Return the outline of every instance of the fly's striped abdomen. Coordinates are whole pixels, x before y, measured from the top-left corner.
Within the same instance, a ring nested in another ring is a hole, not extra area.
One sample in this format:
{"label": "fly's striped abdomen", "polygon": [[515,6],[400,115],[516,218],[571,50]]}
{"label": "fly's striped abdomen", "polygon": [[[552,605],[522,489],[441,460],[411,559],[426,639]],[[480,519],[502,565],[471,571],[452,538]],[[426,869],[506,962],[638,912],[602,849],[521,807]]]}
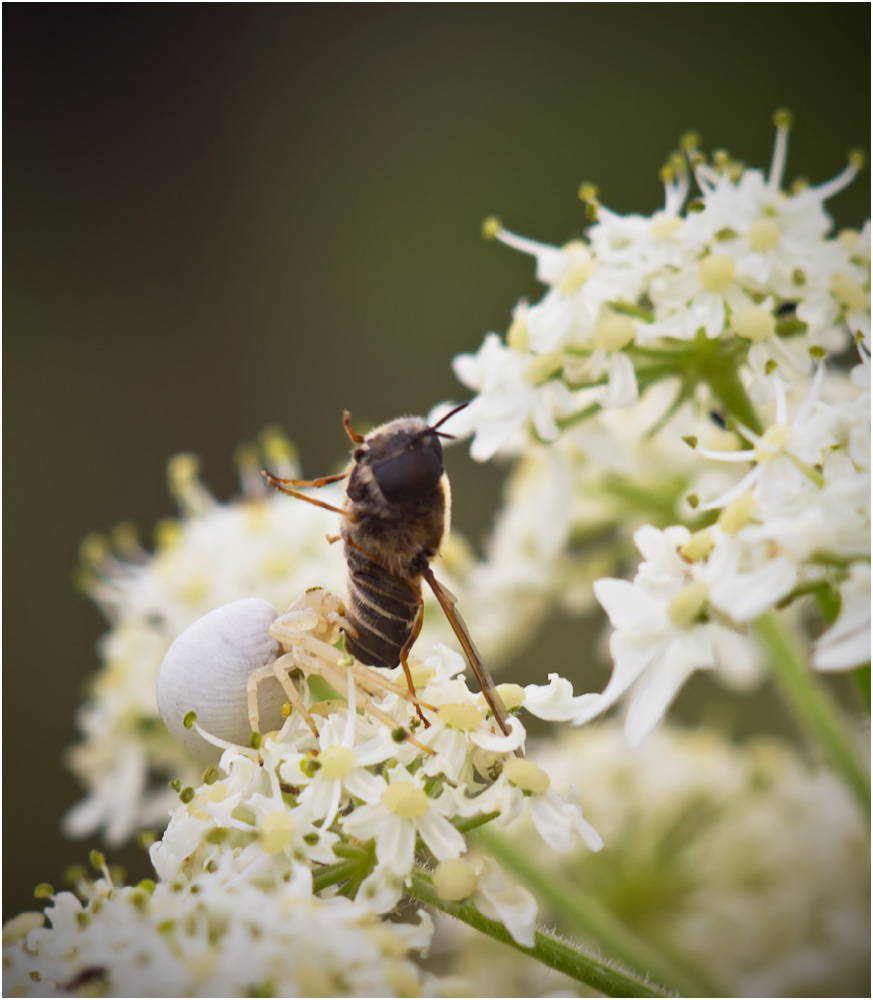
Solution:
{"label": "fly's striped abdomen", "polygon": [[412,633],[421,600],[420,591],[413,585],[390,574],[357,550],[346,544],[345,552],[348,568],[348,601],[346,615],[357,634],[347,631],[345,637],[345,650],[367,666],[395,667],[399,664],[401,651]]}

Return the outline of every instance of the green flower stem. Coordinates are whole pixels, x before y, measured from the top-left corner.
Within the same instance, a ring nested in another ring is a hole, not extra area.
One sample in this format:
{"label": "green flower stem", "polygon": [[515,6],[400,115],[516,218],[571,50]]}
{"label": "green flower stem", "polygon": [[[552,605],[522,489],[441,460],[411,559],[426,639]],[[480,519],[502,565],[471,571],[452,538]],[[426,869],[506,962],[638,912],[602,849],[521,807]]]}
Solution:
{"label": "green flower stem", "polygon": [[363,867],[362,862],[356,859],[323,866],[315,870],[313,874],[313,893],[317,892],[353,877],[359,873]]}
{"label": "green flower stem", "polygon": [[456,818],[452,823],[460,833],[464,834],[474,830],[490,822],[495,819],[501,814],[498,810],[490,813],[477,815],[465,818]]}
{"label": "green flower stem", "polygon": [[644,976],[648,976],[682,995],[699,997],[728,995],[717,984],[710,982],[698,971],[690,972],[674,956],[668,956],[637,936],[591,896],[573,891],[553,875],[537,867],[527,854],[522,854],[507,839],[487,830],[480,830],[474,839],[504,867],[521,879],[537,898],[549,904],[555,914],[564,917],[579,934],[593,939],[610,955]]}
{"label": "green flower stem", "polygon": [[869,664],[865,667],[857,668],[851,673],[856,687],[864,701],[865,706],[868,712],[871,710],[871,668]]}
{"label": "green flower stem", "polygon": [[701,363],[701,373],[729,415],[735,418],[751,431],[761,434],[762,428],[756,410],[747,393],[739,376],[739,367],[733,359],[726,358],[717,353]]}
{"label": "green flower stem", "polygon": [[653,322],[655,318],[653,312],[635,303],[624,300],[618,300],[609,304],[612,310],[616,312],[637,318],[646,322]]}
{"label": "green flower stem", "polygon": [[853,793],[869,822],[871,802],[870,776],[840,710],[825,687],[812,669],[801,647],[779,615],[771,609],[755,623],[755,631],[768,653],[775,680],[782,695],[801,726],[822,748]]}
{"label": "green flower stem", "polygon": [[653,487],[616,476],[609,476],[603,483],[603,492],[612,498],[620,501],[627,510],[640,513],[653,520],[658,524],[669,525],[676,522],[676,499],[686,483],[681,479],[665,480]]}
{"label": "green flower stem", "polygon": [[357,847],[341,842],[334,844],[333,851],[338,857],[349,859],[359,859],[363,861],[370,859],[371,853],[367,848]]}
{"label": "green flower stem", "polygon": [[417,869],[413,873],[411,887],[407,890],[410,896],[458,919],[486,935],[510,946],[547,966],[572,978],[610,997],[662,997],[670,995],[635,974],[622,971],[572,947],[551,934],[536,931],[534,947],[520,946],[511,936],[504,925],[483,916],[474,905],[468,902],[459,903],[442,900],[437,895],[430,876]]}

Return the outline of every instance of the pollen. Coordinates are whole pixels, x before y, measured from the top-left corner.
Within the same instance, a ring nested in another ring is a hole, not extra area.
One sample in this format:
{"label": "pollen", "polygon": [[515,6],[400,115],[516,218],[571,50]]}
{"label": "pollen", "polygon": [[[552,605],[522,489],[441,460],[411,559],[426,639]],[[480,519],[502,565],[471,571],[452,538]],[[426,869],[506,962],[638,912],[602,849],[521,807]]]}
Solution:
{"label": "pollen", "polygon": [[321,773],[328,778],[341,778],[354,768],[354,755],[352,750],[346,747],[338,746],[330,746],[318,756],[318,760],[321,765]]}
{"label": "pollen", "polygon": [[461,703],[447,703],[438,707],[437,718],[449,728],[461,731],[469,731],[478,728],[483,719],[482,713],[474,706]]}
{"label": "pollen", "polygon": [[698,279],[704,290],[717,293],[725,290],[733,281],[735,274],[735,265],[732,258],[722,255],[712,254],[701,261],[698,270]]}
{"label": "pollen", "polygon": [[[592,258],[587,257],[572,264],[559,283],[559,290],[565,295],[571,295],[579,290],[586,281],[591,277],[596,265]],[[576,251],[577,244],[568,244],[565,250],[571,247]]]}
{"label": "pollen", "polygon": [[290,815],[286,812],[279,810],[267,814],[261,821],[259,825],[259,831],[261,847],[266,854],[273,855],[282,852],[291,844],[292,834],[292,824]]}
{"label": "pollen", "polygon": [[156,547],[159,553],[165,552],[178,546],[181,542],[184,531],[182,524],[176,519],[167,518],[159,521],[155,527],[154,532]]}
{"label": "pollen", "polygon": [[398,781],[390,785],[382,795],[381,801],[384,806],[396,815],[405,819],[414,819],[426,814],[428,807],[428,802],[426,793],[412,782],[404,781]]}
{"label": "pollen", "polygon": [[217,781],[212,784],[207,786],[200,791],[195,801],[191,802],[188,807],[191,816],[202,821],[206,821],[211,818],[207,812],[200,807],[199,803],[219,803],[225,800],[227,796],[227,787],[224,782]]}
{"label": "pollen", "polygon": [[171,485],[174,491],[187,489],[197,478],[200,468],[200,463],[196,456],[189,454],[179,454],[169,460],[167,470]]}
{"label": "pollen", "polygon": [[745,234],[747,241],[752,250],[762,251],[771,249],[777,245],[781,234],[778,224],[773,219],[761,219],[751,224]]}
{"label": "pollen", "polygon": [[668,240],[675,235],[682,225],[682,219],[678,216],[659,213],[650,221],[650,233],[655,240],[662,241]]}
{"label": "pollen", "polygon": [[844,274],[838,273],[831,276],[830,283],[831,291],[841,304],[851,311],[866,311],[869,306],[869,296],[860,285]]}
{"label": "pollen", "polygon": [[634,340],[636,331],[632,320],[627,316],[606,311],[597,324],[594,333],[594,343],[596,347],[609,351],[620,350],[629,344]]}
{"label": "pollen", "polygon": [[417,690],[425,687],[436,675],[435,669],[420,662],[410,664],[410,671],[415,689]]}
{"label": "pollen", "polygon": [[780,453],[787,444],[790,436],[790,427],[786,425],[775,425],[767,429],[760,442],[755,448],[755,458],[759,463],[768,461]]}
{"label": "pollen", "polygon": [[466,860],[459,858],[441,862],[434,871],[433,876],[434,888],[439,898],[447,901],[456,902],[469,898],[475,892],[477,885],[476,875],[471,866]]}
{"label": "pollen", "polygon": [[562,369],[564,361],[562,351],[556,350],[535,357],[528,366],[525,372],[525,380],[531,385],[542,385]]}
{"label": "pollen", "polygon": [[543,793],[549,788],[550,782],[549,776],[542,769],[532,762],[521,758],[510,758],[504,765],[503,772],[511,783],[525,793]]}
{"label": "pollen", "polygon": [[482,226],[482,235],[487,240],[493,240],[497,238],[502,228],[501,221],[496,217],[492,216],[484,219]]}
{"label": "pollen", "polygon": [[[497,684],[497,691],[503,702],[508,711],[521,707],[525,699],[525,690],[521,685],[510,683]],[[480,694],[479,699],[480,707],[486,707],[487,703],[483,695]]]}
{"label": "pollen", "polygon": [[509,347],[515,350],[524,350],[528,348],[529,342],[529,332],[523,309],[517,311],[513,318],[506,335],[506,342]]}
{"label": "pollen", "polygon": [[708,600],[708,592],[704,585],[696,581],[692,581],[684,587],[673,597],[668,606],[667,613],[670,622],[678,628],[689,628],[698,618]]}
{"label": "pollen", "polygon": [[691,564],[705,560],[714,547],[713,533],[709,527],[693,533],[689,538],[679,549],[680,555]]}
{"label": "pollen", "polygon": [[755,506],[755,498],[753,492],[748,491],[723,508],[718,520],[718,526],[724,533],[733,535],[748,523],[752,516]]}
{"label": "pollen", "polygon": [[284,467],[295,463],[297,459],[297,450],[291,441],[276,427],[268,427],[260,434],[260,444],[265,458],[270,465],[278,467]]}
{"label": "pollen", "polygon": [[753,306],[749,306],[738,311],[733,318],[733,328],[739,336],[754,342],[759,342],[765,340],[774,335],[776,327],[776,320],[772,313],[767,310]]}

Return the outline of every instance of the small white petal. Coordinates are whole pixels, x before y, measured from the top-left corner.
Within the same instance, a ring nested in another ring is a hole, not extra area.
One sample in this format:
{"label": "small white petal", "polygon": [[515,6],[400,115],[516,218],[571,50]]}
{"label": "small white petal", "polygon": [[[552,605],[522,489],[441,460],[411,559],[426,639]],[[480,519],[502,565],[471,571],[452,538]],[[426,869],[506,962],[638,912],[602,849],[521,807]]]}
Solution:
{"label": "small white petal", "polygon": [[538,718],[548,721],[573,721],[600,699],[598,694],[588,694],[574,697],[571,682],[555,673],[549,673],[549,685],[538,685],[530,684],[525,687],[525,695],[524,708]]}
{"label": "small white petal", "polygon": [[665,652],[657,667],[639,688],[634,691],[634,697],[625,722],[625,730],[629,745],[637,748],[661,720],[672,702],[685,682],[695,670],[695,664],[681,654],[681,646],[677,644]]}
{"label": "small white petal", "polygon": [[757,569],[717,580],[712,584],[709,597],[712,604],[739,622],[751,622],[791,592],[797,581],[797,564],[786,556],[778,556]]}

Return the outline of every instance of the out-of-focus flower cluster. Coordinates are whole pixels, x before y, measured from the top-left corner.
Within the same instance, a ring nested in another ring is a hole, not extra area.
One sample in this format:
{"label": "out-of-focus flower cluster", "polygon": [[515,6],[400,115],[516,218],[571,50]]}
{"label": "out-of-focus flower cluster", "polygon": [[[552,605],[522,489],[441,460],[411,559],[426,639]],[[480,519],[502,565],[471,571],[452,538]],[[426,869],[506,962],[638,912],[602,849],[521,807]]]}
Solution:
{"label": "out-of-focus flower cluster", "polygon": [[9,996],[108,996],[113,997],[250,996],[442,996],[442,982],[422,971],[407,952],[427,948],[432,934],[432,919],[420,910],[417,924],[383,922],[367,906],[339,896],[327,900],[313,897],[310,872],[301,866],[280,892],[267,891],[235,876],[232,866],[226,864],[201,873],[195,885],[144,882],[135,887],[114,885],[108,873],[93,882],[80,878],[76,892],[58,892],[44,914],[25,912],[4,927],[4,993]]}
{"label": "out-of-focus flower cluster", "polygon": [[[556,741],[531,745],[530,756],[551,775],[556,786],[580,782],[587,815],[604,837],[606,848],[597,856],[576,853],[547,861],[552,876],[581,896],[592,896],[657,947],[676,947],[732,996],[860,996],[869,980],[870,902],[869,830],[851,797],[835,775],[805,762],[792,746],[766,737],[739,745],[708,729],[685,731],[666,725],[653,734],[641,751],[629,748],[620,728],[609,723],[561,734]],[[531,995],[568,987],[567,981],[512,960],[459,927],[438,919],[434,953],[446,956],[447,967],[469,977],[479,992]],[[517,844],[524,852],[536,850],[533,831],[522,825]]]}
{"label": "out-of-focus flower cluster", "polygon": [[[237,503],[218,504],[197,477],[197,462],[190,456],[179,456],[169,463],[170,488],[180,507],[181,518],[158,525],[154,556],[141,549],[130,530],[117,530],[113,545],[100,537],[90,537],[83,546],[83,585],[112,624],[98,647],[103,666],[92,682],[90,696],[76,713],[83,740],[69,752],[68,763],[89,794],[65,817],[65,832],[81,837],[101,829],[109,845],[121,844],[143,826],[163,825],[173,800],[166,781],[181,775],[186,784],[197,776],[190,759],[168,734],[159,717],[155,697],[155,682],[160,662],[174,638],[209,610],[238,599],[256,594],[281,608],[307,586],[320,585],[339,590],[345,572],[341,553],[327,543],[324,536],[335,529],[335,520],[326,511],[267,492],[259,473],[259,451],[246,448],[238,453],[244,497]],[[277,434],[266,434],[262,451],[265,462],[281,476],[299,475],[292,447]]]}
{"label": "out-of-focus flower cluster", "polygon": [[[505,339],[490,333],[477,354],[455,358],[456,374],[477,396],[454,420],[453,431],[472,435],[472,457],[512,456],[516,459],[489,559],[473,570],[507,642],[513,641],[511,609],[522,608],[521,629],[556,602],[582,608],[592,591],[612,622],[613,677],[602,694],[562,717],[582,724],[631,692],[627,734],[637,744],[653,729],[686,679],[696,670],[714,670],[727,683],[748,684],[760,671],[760,653],[750,632],[762,615],[791,606],[808,613],[817,597],[821,612],[807,615],[809,660],[820,671],[847,670],[870,662],[870,226],[834,235],[824,202],[852,181],[862,161],[854,153],[842,174],[825,184],[783,190],[790,116],[780,112],[770,172],[745,167],[722,152],[705,159],[692,135],[664,170],[665,205],[651,217],[617,215],[601,206],[589,185],[580,192],[592,221],[584,237],[557,248],[520,238],[491,219],[485,233],[536,258],[537,277],[549,287],[541,302],[518,304]],[[632,582],[610,577],[638,555],[627,544],[632,537],[642,561]]]}

